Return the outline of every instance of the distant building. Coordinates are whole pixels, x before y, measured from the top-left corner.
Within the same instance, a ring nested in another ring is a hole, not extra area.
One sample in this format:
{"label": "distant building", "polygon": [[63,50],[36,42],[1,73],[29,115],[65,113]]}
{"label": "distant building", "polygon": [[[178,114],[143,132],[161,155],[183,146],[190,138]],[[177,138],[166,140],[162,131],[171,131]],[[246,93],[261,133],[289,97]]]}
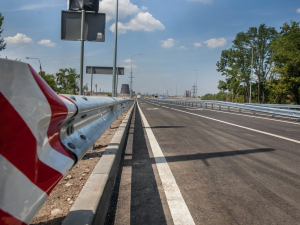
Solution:
{"label": "distant building", "polygon": [[122,84],[121,89],[121,94],[130,94],[129,88],[129,84]]}
{"label": "distant building", "polygon": [[191,92],[192,91],[186,90],[184,94],[185,97],[191,97]]}

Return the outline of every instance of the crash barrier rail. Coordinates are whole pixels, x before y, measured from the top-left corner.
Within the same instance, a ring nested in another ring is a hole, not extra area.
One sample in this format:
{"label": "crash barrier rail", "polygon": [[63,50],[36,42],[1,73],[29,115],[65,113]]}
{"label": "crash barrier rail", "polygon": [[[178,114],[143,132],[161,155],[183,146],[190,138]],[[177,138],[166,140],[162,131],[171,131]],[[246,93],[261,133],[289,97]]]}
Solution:
{"label": "crash barrier rail", "polygon": [[29,224],[54,188],[66,172],[76,164],[118,116],[134,102],[130,99],[102,97],[67,95],[57,95],[33,69],[29,64],[4,59],[0,59],[0,108],[0,126],[1,130],[0,147],[0,218],[1,224]]}
{"label": "crash barrier rail", "polygon": [[[222,105],[228,107],[228,111],[230,111],[230,108],[238,108],[240,113],[244,110],[249,110],[253,111],[253,114],[256,114],[256,112],[271,113],[273,118],[277,115],[279,115],[297,118],[300,123],[300,110],[283,109],[276,105],[276,107],[267,107],[267,104],[264,104],[264,106],[261,106],[252,104],[248,104],[236,103],[220,101],[198,100],[195,101],[191,100],[185,100],[163,99],[155,99],[151,98],[150,100],[158,101],[163,102],[167,102],[171,104],[182,105],[187,106],[198,107],[198,105],[201,109],[203,107],[208,108],[208,105],[210,105],[211,109],[214,109],[214,105],[218,106],[220,111],[222,109]],[[298,104],[297,107],[299,106]]]}
{"label": "crash barrier rail", "polygon": [[[300,109],[300,105],[288,104],[271,104],[253,103],[238,103],[236,104],[245,105],[256,106],[276,108],[281,108],[296,109]],[[179,101],[194,102],[196,101],[204,103],[206,102],[210,104],[211,103],[215,104],[222,103],[228,103],[228,101],[224,101],[210,100],[186,100],[172,99],[175,101]],[[168,98],[167,100],[169,100]]]}

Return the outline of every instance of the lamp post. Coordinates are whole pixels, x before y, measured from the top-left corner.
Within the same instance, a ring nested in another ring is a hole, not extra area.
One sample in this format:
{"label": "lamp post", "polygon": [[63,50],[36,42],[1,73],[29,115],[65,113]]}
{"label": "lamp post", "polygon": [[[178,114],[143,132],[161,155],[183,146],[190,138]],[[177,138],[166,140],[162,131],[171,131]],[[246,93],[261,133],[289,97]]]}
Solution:
{"label": "lamp post", "polygon": [[131,58],[131,70],[130,83],[130,98],[132,98],[132,77],[133,79],[132,74],[132,59],[133,57],[139,55],[143,55],[141,54],[135,54],[137,55],[132,55]]}
{"label": "lamp post", "polygon": [[249,99],[249,103],[251,103],[251,92],[252,80],[253,66],[253,47],[249,47],[252,49],[252,56],[251,67],[250,82],[250,88]]}
{"label": "lamp post", "polygon": [[195,97],[197,98],[197,74],[198,74],[196,70],[193,71],[196,72],[196,81],[195,94],[196,96]]}
{"label": "lamp post", "polygon": [[251,46],[245,48],[247,48],[247,49],[251,48],[252,49],[252,53],[251,68],[250,80],[250,84],[249,99],[249,103],[251,103],[251,94],[252,90],[251,92],[252,86],[252,80],[253,66],[253,47],[249,47]]}
{"label": "lamp post", "polygon": [[35,59],[39,60],[40,68],[40,77],[42,74],[42,70],[41,63],[39,59],[40,58],[36,58],[26,57],[26,59]]}
{"label": "lamp post", "polygon": [[177,86],[178,80],[177,79],[173,79],[176,80],[176,99],[177,97]]}

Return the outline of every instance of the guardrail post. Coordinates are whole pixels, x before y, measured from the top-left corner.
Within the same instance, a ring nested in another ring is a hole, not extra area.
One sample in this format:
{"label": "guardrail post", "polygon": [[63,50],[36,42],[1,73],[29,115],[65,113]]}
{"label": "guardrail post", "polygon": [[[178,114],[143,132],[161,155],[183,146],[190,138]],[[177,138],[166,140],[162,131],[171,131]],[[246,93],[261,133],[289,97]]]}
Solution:
{"label": "guardrail post", "polygon": [[202,102],[200,102],[200,108],[202,108]]}
{"label": "guardrail post", "polygon": [[256,111],[253,111],[253,115],[256,115]]}
{"label": "guardrail post", "polygon": [[192,101],[192,107],[194,107],[194,103]]}
{"label": "guardrail post", "polygon": [[207,110],[207,103],[205,103],[205,107]]}
{"label": "guardrail post", "polygon": [[242,109],[240,107],[239,109],[239,113],[242,113]]}
{"label": "guardrail post", "polygon": [[219,110],[221,110],[221,105],[219,105]]}
{"label": "guardrail post", "polygon": [[196,103],[196,108],[197,106],[197,101]]}
{"label": "guardrail post", "polygon": [[272,114],[272,118],[275,118],[275,114]]}
{"label": "guardrail post", "polygon": [[214,109],[214,106],[212,102],[211,107],[211,109]]}
{"label": "guardrail post", "polygon": [[228,106],[228,112],[230,112],[230,106]]}

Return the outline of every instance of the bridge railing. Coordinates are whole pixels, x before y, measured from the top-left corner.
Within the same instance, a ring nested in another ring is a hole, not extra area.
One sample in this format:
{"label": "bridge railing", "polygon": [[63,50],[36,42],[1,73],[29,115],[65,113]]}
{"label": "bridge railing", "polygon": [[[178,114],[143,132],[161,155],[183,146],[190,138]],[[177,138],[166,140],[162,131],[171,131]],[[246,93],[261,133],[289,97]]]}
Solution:
{"label": "bridge railing", "polygon": [[33,69],[29,64],[4,59],[0,59],[0,127],[1,131],[0,144],[0,221],[4,224],[29,224],[59,181],[74,164],[78,162],[117,117],[134,102],[130,99],[102,97],[67,95],[57,95]]}
{"label": "bridge railing", "polygon": [[276,116],[274,115],[279,115],[291,117],[298,118],[298,121],[300,121],[300,110],[293,110],[289,108],[291,108],[300,109],[300,105],[291,105],[269,104],[271,105],[265,104],[253,104],[235,103],[222,101],[200,100],[188,100],[168,99],[157,99],[151,98],[150,100],[158,101],[163,102],[167,102],[171,104],[174,104],[188,106],[193,106],[202,108],[203,107],[207,108],[210,106],[213,110],[215,106],[218,106],[219,110],[221,110],[223,106],[228,107],[228,112],[232,108],[238,108],[240,113],[243,110],[248,110],[253,111],[254,115],[257,112],[270,113],[274,117]]}

